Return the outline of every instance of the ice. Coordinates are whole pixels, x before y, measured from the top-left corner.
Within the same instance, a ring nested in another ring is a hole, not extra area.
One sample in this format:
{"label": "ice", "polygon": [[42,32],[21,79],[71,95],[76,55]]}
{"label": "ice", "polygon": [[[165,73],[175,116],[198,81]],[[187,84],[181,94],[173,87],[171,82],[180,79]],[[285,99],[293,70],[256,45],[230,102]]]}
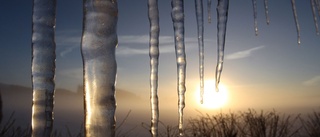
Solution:
{"label": "ice", "polygon": [[254,25],[255,35],[257,36],[258,35],[258,31],[257,16],[257,1],[256,0],[252,0],[253,8],[254,21]]}
{"label": "ice", "polygon": [[177,69],[178,81],[177,80],[178,88],[178,105],[179,125],[179,135],[183,137],[183,110],[185,106],[185,93],[186,89],[185,85],[186,73],[186,56],[185,52],[184,33],[184,9],[183,0],[172,0],[172,12],[171,14],[173,23],[174,33],[175,48],[177,65]]}
{"label": "ice", "polygon": [[207,0],[207,5],[208,19],[208,23],[211,23],[212,20],[211,17],[212,14],[211,13],[212,5],[211,7],[212,3],[211,5],[212,1],[213,0]]}
{"label": "ice", "polygon": [[32,64],[31,68],[32,72],[33,102],[32,109],[32,137],[47,137],[51,136],[52,131],[53,127],[53,114],[54,100],[55,84],[54,80],[55,74],[55,62],[56,58],[55,49],[56,47],[54,34],[55,36],[56,4],[56,0],[34,0],[33,3],[32,28]]}
{"label": "ice", "polygon": [[199,66],[200,84],[200,103],[203,104],[204,85],[204,42],[203,35],[204,31],[203,14],[203,0],[195,0],[196,15],[197,23],[198,37],[199,55]]}
{"label": "ice", "polygon": [[117,1],[111,0],[106,0],[102,1],[98,0],[84,0],[83,33],[82,37],[81,50],[83,62],[84,78],[84,89],[85,107],[84,105],[85,113],[85,137],[115,137],[115,112],[116,108],[115,91],[115,84],[117,67],[115,57],[115,49],[117,45],[117,30],[118,10]]}
{"label": "ice", "polygon": [[215,87],[216,85],[216,91],[219,91],[218,86],[219,86],[221,74],[223,69],[224,53],[225,41],[227,24],[228,16],[229,0],[218,0],[217,11],[217,17],[218,21],[217,26],[218,31],[217,34],[217,40],[218,48],[217,53],[218,51],[217,63],[215,76],[216,82]]}
{"label": "ice", "polygon": [[320,1],[318,0],[314,0],[317,8],[318,14],[319,17],[320,15]]}
{"label": "ice", "polygon": [[317,17],[315,1],[318,1],[316,0],[310,0],[312,12],[315,26],[317,36],[318,34],[319,36],[319,31]]}
{"label": "ice", "polygon": [[159,30],[160,32],[159,23],[159,22],[158,0],[148,0],[148,13],[150,25],[150,33],[149,46],[150,66],[150,94],[151,114],[151,133],[153,137],[157,137],[158,135],[158,127],[159,115],[158,94],[158,69],[159,59],[158,61],[159,55]]}
{"label": "ice", "polygon": [[269,13],[268,8],[268,0],[264,0],[265,13],[267,25],[271,24],[270,23]]}
{"label": "ice", "polygon": [[295,0],[291,0],[292,8],[295,22],[296,26],[297,34],[297,41],[300,46],[301,41],[300,40],[300,28],[298,20],[298,17],[296,9]]}

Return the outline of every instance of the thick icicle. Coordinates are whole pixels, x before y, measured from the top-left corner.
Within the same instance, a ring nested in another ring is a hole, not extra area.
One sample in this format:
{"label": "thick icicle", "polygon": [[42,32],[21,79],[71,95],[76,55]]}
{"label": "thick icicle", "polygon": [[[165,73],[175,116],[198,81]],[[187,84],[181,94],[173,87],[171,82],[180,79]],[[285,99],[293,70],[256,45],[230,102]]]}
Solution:
{"label": "thick icicle", "polygon": [[151,133],[153,137],[157,137],[158,135],[158,127],[159,115],[158,94],[158,78],[159,48],[159,30],[160,32],[159,23],[159,22],[158,0],[148,0],[148,13],[150,25],[150,33],[149,46],[150,66],[150,94],[151,114]]}
{"label": "thick icicle", "polygon": [[212,3],[212,0],[207,0],[207,5],[208,19],[208,23],[211,23],[212,20],[211,17],[212,19],[211,15],[212,17],[211,13],[212,5],[211,7]]}
{"label": "thick icicle", "polygon": [[316,10],[316,6],[315,8],[316,4],[315,6],[315,0],[310,0],[312,11],[314,22],[317,36],[318,34],[319,36],[319,30],[318,25],[317,16],[316,13],[317,15]]}
{"label": "thick icicle", "polygon": [[117,45],[117,31],[116,31],[118,16],[117,0],[84,0],[83,30],[81,52],[82,52],[84,79],[84,96],[85,102],[84,106],[85,110],[85,137],[115,137],[115,113],[116,109],[115,90],[116,71],[117,67],[115,57],[115,49]]}
{"label": "thick icicle", "polygon": [[270,23],[269,13],[268,8],[268,0],[264,0],[265,13],[267,25],[271,24]]}
{"label": "thick icicle", "polygon": [[215,81],[216,91],[220,90],[218,88],[222,71],[223,69],[224,53],[225,41],[227,24],[228,16],[229,0],[218,0],[217,13],[217,17],[218,21],[217,26],[218,31],[217,34],[218,53],[216,71],[215,77],[216,79]]}
{"label": "thick icicle", "polygon": [[179,124],[179,135],[183,137],[183,110],[185,106],[185,93],[186,89],[185,84],[186,73],[185,75],[186,69],[186,57],[185,53],[184,32],[184,5],[183,0],[172,0],[172,12],[171,14],[173,23],[174,31],[175,50],[176,54],[177,68],[177,72],[178,76],[177,80],[178,88],[177,86],[178,94],[178,104]]}
{"label": "thick icicle", "polygon": [[199,66],[200,84],[200,103],[203,104],[204,85],[204,46],[203,35],[204,31],[203,14],[203,0],[195,0],[196,15],[197,23],[198,37],[199,55]]}
{"label": "thick icicle", "polygon": [[54,81],[55,73],[55,62],[56,58],[55,49],[56,47],[54,34],[55,36],[56,4],[56,0],[34,0],[33,3],[32,30],[32,80],[33,94],[32,117],[32,137],[50,137],[52,132],[53,126],[53,115],[54,99],[55,85]]}
{"label": "thick icicle", "polygon": [[295,0],[291,0],[292,8],[295,22],[296,26],[297,34],[297,41],[300,46],[301,41],[300,40],[300,28],[298,20],[298,17],[296,9]]}
{"label": "thick icicle", "polygon": [[254,25],[255,35],[257,36],[258,35],[258,31],[257,16],[257,1],[256,0],[252,0],[253,7],[254,19]]}

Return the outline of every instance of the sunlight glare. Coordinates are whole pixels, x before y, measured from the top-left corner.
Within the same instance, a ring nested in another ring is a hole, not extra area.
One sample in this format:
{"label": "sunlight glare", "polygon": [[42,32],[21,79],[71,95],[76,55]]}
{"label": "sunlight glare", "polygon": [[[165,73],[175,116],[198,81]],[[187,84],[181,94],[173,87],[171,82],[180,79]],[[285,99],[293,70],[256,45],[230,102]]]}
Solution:
{"label": "sunlight glare", "polygon": [[205,108],[212,109],[217,109],[222,107],[227,103],[228,99],[228,95],[226,87],[222,84],[220,82],[219,87],[219,92],[216,92],[215,89],[215,81],[213,80],[206,80],[204,86],[204,91],[203,104],[200,103],[200,91],[199,87],[196,93],[197,101],[199,105]]}

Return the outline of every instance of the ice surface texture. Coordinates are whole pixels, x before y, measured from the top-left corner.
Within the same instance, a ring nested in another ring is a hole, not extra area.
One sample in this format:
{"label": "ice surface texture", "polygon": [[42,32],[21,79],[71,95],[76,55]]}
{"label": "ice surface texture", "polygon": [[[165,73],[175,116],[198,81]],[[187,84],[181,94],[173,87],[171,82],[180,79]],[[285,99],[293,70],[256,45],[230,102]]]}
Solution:
{"label": "ice surface texture", "polygon": [[115,49],[117,45],[117,29],[118,11],[117,0],[84,0],[84,7],[83,30],[81,48],[83,63],[84,82],[85,114],[85,133],[86,137],[115,137],[115,112],[116,108],[115,91],[115,83],[117,67],[115,57]]}
{"label": "ice surface texture", "polygon": [[55,62],[56,58],[55,49],[56,47],[54,34],[55,36],[56,4],[56,0],[34,0],[33,3],[32,28],[32,79],[33,96],[32,115],[32,137],[47,137],[51,136],[52,131],[53,127],[53,113],[54,99],[55,85],[54,81],[55,73]]}

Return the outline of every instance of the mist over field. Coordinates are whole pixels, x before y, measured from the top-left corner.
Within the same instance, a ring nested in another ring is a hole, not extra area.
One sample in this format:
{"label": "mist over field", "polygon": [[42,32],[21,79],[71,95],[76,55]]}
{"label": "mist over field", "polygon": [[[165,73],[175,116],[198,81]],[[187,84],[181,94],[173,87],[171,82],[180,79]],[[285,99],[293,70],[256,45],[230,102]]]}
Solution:
{"label": "mist over field", "polygon": [[[117,130],[117,134],[124,134],[130,131],[130,136],[142,136],[149,135],[147,128],[150,123],[151,114],[150,110],[149,99],[135,94],[131,92],[118,89],[116,90],[117,104],[116,114],[117,126],[118,126],[125,120],[123,124]],[[79,86],[77,91],[72,91],[58,88],[55,93],[54,120],[54,129],[55,129],[62,133],[67,133],[68,128],[73,134],[79,133],[83,123],[83,95],[81,86]],[[2,96],[4,117],[3,122],[4,123],[8,120],[9,116],[14,112],[15,126],[27,127],[31,124],[32,88],[16,85],[4,84],[0,84],[0,88]],[[192,96],[188,96],[189,100],[187,100],[184,114],[186,123],[191,118],[195,118],[203,114],[208,114],[213,115],[221,112],[226,113],[232,112],[247,111],[249,107],[235,107],[215,109],[207,109],[195,104],[196,102],[191,100]],[[167,125],[169,125],[173,127],[177,125],[177,102],[175,96],[160,96],[160,121]],[[288,114],[303,114],[310,113],[314,110],[316,111],[320,109],[319,107],[306,106],[288,107],[280,107],[274,106],[273,108],[251,107],[259,112],[262,108],[265,111],[272,111],[274,107],[277,112]],[[160,131],[166,130],[164,126],[160,123]]]}

